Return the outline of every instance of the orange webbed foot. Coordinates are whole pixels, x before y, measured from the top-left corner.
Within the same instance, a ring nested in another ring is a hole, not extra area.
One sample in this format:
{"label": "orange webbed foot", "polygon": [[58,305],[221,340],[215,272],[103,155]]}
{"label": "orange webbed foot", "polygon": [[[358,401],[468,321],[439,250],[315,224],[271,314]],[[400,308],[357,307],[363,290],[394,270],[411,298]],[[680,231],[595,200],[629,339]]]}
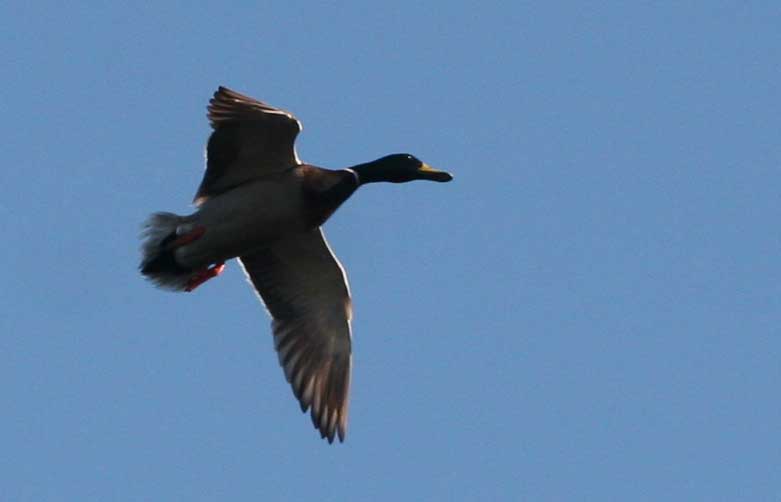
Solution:
{"label": "orange webbed foot", "polygon": [[210,267],[205,268],[195,273],[190,279],[184,291],[190,292],[192,291],[205,282],[220,275],[224,271],[225,265],[223,261]]}
{"label": "orange webbed foot", "polygon": [[181,234],[179,234],[180,229],[177,229],[177,237],[167,245],[169,249],[175,249],[182,246],[189,244],[199,239],[204,235],[206,231],[205,227],[200,226]]}

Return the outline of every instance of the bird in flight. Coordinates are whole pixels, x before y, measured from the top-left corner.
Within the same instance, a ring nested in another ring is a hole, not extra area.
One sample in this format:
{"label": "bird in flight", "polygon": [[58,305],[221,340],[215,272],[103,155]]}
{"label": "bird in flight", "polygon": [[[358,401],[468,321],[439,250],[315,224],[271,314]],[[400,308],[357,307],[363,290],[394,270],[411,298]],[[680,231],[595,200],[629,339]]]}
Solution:
{"label": "bird in flight", "polygon": [[213,130],[207,144],[206,172],[193,200],[198,209],[187,217],[165,212],[153,213],[144,226],[140,272],[160,288],[176,291],[191,291],[222,272],[226,261],[236,257],[272,318],[271,328],[280,363],[303,412],[309,410],[313,424],[330,444],[337,435],[342,442],[346,434],[351,373],[351,299],[346,273],[325,239],[321,226],[362,184],[378,182],[402,183],[417,180],[451,182],[451,174],[433,168],[409,154],[394,154],[340,170],[331,170],[300,162],[293,145],[302,125],[291,113],[220,86],[209,103],[207,116]]}

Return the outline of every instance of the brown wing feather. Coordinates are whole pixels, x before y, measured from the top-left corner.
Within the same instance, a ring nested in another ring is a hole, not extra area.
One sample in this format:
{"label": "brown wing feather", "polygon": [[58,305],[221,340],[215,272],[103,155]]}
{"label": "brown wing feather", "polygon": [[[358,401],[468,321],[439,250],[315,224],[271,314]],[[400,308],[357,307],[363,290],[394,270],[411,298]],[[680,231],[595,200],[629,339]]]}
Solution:
{"label": "brown wing feather", "polygon": [[294,141],[302,126],[292,114],[226,88],[220,86],[210,101],[207,116],[214,130],[207,143],[207,168],[195,197],[195,203],[199,205],[208,198],[255,178],[271,173],[284,171],[300,163],[295,152]]}
{"label": "brown wing feather", "polygon": [[351,304],[347,279],[341,266],[330,250],[320,229],[281,240],[270,247],[239,258],[249,279],[273,317],[272,326],[275,346],[286,377],[303,411],[309,410],[314,425],[331,443],[337,434],[342,442],[346,434],[351,366]]}

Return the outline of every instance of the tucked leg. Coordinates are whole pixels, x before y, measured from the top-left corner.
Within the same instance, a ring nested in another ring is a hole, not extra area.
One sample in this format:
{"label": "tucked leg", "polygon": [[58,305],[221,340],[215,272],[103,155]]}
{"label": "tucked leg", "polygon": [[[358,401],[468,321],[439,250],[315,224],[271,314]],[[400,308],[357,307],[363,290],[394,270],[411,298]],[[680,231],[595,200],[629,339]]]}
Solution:
{"label": "tucked leg", "polygon": [[170,249],[175,249],[182,246],[189,244],[199,239],[205,234],[206,230],[205,228],[200,226],[180,235],[179,235],[166,245]]}
{"label": "tucked leg", "polygon": [[205,282],[221,274],[224,270],[225,266],[224,262],[222,262],[201,270],[193,275],[186,286],[185,291],[190,292],[192,291]]}

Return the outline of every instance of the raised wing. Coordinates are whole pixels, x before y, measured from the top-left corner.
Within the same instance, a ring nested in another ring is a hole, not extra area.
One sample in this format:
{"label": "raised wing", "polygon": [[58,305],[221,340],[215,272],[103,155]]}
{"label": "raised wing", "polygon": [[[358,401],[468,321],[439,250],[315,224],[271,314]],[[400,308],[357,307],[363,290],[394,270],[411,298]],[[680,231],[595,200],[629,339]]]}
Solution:
{"label": "raised wing", "polygon": [[214,131],[210,136],[207,147],[207,168],[194,200],[198,206],[207,199],[252,179],[276,172],[284,171],[300,163],[294,148],[295,138],[302,128],[300,123],[292,114],[226,88],[220,86],[210,101],[207,116]]}
{"label": "raised wing", "polygon": [[287,379],[304,412],[310,407],[313,424],[331,443],[337,433],[342,442],[346,433],[351,366],[351,333],[350,322],[352,311],[348,284],[345,272],[331,251],[320,228],[279,241],[270,247],[239,258],[250,281],[273,317],[272,325],[275,347]]}

